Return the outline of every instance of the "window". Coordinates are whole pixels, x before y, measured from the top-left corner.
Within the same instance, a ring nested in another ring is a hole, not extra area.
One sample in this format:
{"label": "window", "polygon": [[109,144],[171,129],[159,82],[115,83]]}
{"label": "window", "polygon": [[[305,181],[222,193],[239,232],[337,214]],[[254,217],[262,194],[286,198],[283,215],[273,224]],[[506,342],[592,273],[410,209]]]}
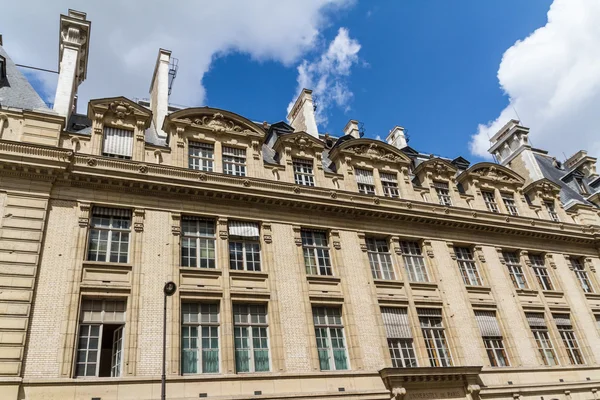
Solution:
{"label": "window", "polygon": [[517,216],[519,215],[517,207],[514,198],[513,194],[509,193],[502,193],[501,196],[508,213],[513,216]]}
{"label": "window", "polygon": [[569,314],[553,314],[553,318],[556,324],[569,358],[571,365],[577,365],[584,364],[585,362],[572,325]]}
{"label": "window", "polygon": [[109,127],[104,127],[103,144],[103,155],[111,157],[131,159],[133,146],[133,131]]}
{"label": "window", "polygon": [[502,334],[494,311],[480,311],[476,310],[475,315],[489,360],[492,367],[500,367],[509,366],[508,358],[504,347]]}
{"label": "window", "polygon": [[186,267],[216,268],[215,249],[215,221],[191,216],[182,216],[182,223],[181,252],[181,266]]}
{"label": "window", "polygon": [[433,182],[433,186],[437,194],[439,202],[439,204],[449,206],[453,205],[452,204],[452,203],[450,195],[449,186],[447,182]]}
{"label": "window", "polygon": [[488,210],[495,213],[498,213],[499,211],[495,198],[495,196],[494,192],[486,191],[482,191],[482,196],[486,205]]}
{"label": "window", "polygon": [[586,270],[584,265],[580,259],[575,257],[571,257],[570,260],[572,268],[576,275],[584,292],[587,293],[593,293],[594,289],[589,278]]}
{"label": "window", "polygon": [[190,141],[188,147],[188,161],[190,170],[191,169],[212,172],[213,170],[214,152],[214,145],[209,143],[195,142]]}
{"label": "window", "polygon": [[386,332],[389,351],[392,361],[393,368],[418,367],[413,345],[413,339],[407,313],[407,309],[401,308],[382,307],[381,311]]}
{"label": "window", "polygon": [[560,219],[555,209],[555,205],[554,201],[548,201],[544,202],[546,209],[551,220],[555,222],[560,222]]}
{"label": "window", "polygon": [[594,314],[598,330],[599,328],[600,330],[600,314]]}
{"label": "window", "polygon": [[558,361],[551,341],[545,319],[543,313],[536,313],[532,312],[530,313],[526,313],[526,318],[536,341],[536,344],[543,361],[545,365],[552,366],[558,365]]}
{"label": "window", "polygon": [[553,286],[547,268],[546,268],[544,260],[541,255],[535,254],[530,254],[529,257],[530,262],[539,285],[543,290],[553,290]]}
{"label": "window", "polygon": [[235,356],[236,372],[265,372],[270,370],[269,353],[268,326],[266,305],[260,305],[234,304],[233,308],[234,316],[234,334]]}
{"label": "window", "polygon": [[358,186],[359,192],[364,194],[375,195],[375,187],[373,175],[373,171],[355,168],[355,174]]}
{"label": "window", "polygon": [[304,261],[306,269],[306,273],[309,275],[325,275],[332,276],[332,271],[327,237],[327,233],[323,231],[301,229],[301,235]]}
{"label": "window", "polygon": [[388,246],[387,240],[383,239],[370,238],[366,238],[367,250],[372,274],[374,279],[382,279],[391,280],[395,279],[391,257]]}
{"label": "window", "polygon": [[129,251],[129,242],[131,227],[131,211],[124,209],[117,209],[102,207],[93,207],[92,214],[92,219],[90,227],[87,260],[92,261],[127,263]]}
{"label": "window", "polygon": [[123,332],[126,320],[125,316],[126,302],[121,300],[83,299],[81,309],[75,372],[75,377],[117,377],[121,376],[123,360]]}
{"label": "window", "polygon": [[324,371],[329,370],[348,370],[349,368],[341,312],[341,308],[329,307],[313,307],[313,317],[320,369]]}
{"label": "window", "polygon": [[583,178],[577,177],[575,180],[580,194],[584,194],[585,195],[589,194],[589,192],[583,180]]}
{"label": "window", "polygon": [[482,286],[483,284],[477,268],[477,265],[474,259],[473,254],[471,249],[466,247],[455,247],[454,249],[463,281],[467,285],[478,286]]}
{"label": "window", "polygon": [[313,164],[312,160],[300,159],[293,159],[293,163],[295,183],[298,185],[315,186],[314,182],[313,169]]}
{"label": "window", "polygon": [[502,252],[503,258],[507,267],[509,271],[509,274],[514,286],[517,288],[525,289],[528,287],[525,275],[519,261],[519,257],[517,253],[513,252],[504,251]]}
{"label": "window", "polygon": [[182,303],[181,351],[182,373],[185,374],[208,373],[219,373],[219,307],[217,304],[195,303]]}
{"label": "window", "polygon": [[6,64],[5,57],[1,56],[0,57],[0,80],[5,78],[6,76]]}
{"label": "window", "polygon": [[246,150],[244,149],[228,147],[223,147],[223,172],[226,174],[238,176],[246,176]]}
{"label": "window", "polygon": [[229,221],[228,227],[229,237],[229,253],[230,269],[234,270],[261,271],[261,259],[259,237],[259,229],[258,224],[253,222]]}
{"label": "window", "polygon": [[408,275],[409,281],[414,282],[427,282],[429,281],[424,258],[421,251],[421,248],[417,242],[402,241],[401,244],[403,261]]}
{"label": "window", "polygon": [[431,367],[445,367],[452,366],[452,359],[446,339],[442,319],[442,311],[439,309],[435,309],[417,308],[421,328],[425,342]]}
{"label": "window", "polygon": [[399,198],[399,193],[397,181],[397,174],[386,173],[380,172],[380,177],[383,189],[384,196],[394,198]]}

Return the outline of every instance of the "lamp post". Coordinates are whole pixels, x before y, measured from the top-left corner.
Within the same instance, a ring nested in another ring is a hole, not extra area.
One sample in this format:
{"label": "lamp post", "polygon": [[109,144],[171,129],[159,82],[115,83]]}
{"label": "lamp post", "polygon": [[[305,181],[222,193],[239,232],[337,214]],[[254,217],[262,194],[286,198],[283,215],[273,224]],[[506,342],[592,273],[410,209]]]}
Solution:
{"label": "lamp post", "polygon": [[170,281],[165,284],[163,291],[164,293],[163,322],[163,341],[162,352],[163,350],[162,359],[162,365],[161,388],[161,400],[166,400],[166,333],[167,311],[167,297],[171,296],[175,293],[177,288],[175,282]]}

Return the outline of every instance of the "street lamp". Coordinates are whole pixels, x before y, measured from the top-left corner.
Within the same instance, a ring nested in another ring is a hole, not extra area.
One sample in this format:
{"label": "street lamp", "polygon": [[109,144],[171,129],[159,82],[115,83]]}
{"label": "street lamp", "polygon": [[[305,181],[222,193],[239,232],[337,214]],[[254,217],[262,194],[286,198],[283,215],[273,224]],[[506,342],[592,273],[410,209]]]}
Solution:
{"label": "street lamp", "polygon": [[167,309],[167,297],[171,296],[175,293],[177,288],[175,282],[170,281],[165,284],[163,291],[164,293],[163,322],[163,344],[162,351],[163,349],[162,366],[161,389],[161,400],[166,400],[166,331]]}

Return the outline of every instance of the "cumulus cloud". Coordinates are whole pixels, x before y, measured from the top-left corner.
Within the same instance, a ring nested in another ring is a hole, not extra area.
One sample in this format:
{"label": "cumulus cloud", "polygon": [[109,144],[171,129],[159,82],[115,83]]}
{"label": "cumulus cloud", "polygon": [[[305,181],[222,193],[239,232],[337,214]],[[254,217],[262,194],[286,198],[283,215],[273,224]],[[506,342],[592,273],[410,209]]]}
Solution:
{"label": "cumulus cloud", "polygon": [[316,115],[317,124],[324,126],[327,124],[327,110],[333,105],[346,111],[349,110],[349,103],[354,95],[348,86],[348,80],[353,66],[359,62],[358,53],[361,47],[357,40],[350,38],[348,28],[340,28],[336,36],[322,54],[311,61],[305,60],[298,66],[297,89],[296,95],[287,108],[289,112],[302,88],[313,89],[313,96],[318,104]]}
{"label": "cumulus cloud", "polygon": [[520,117],[522,124],[529,127],[531,143],[536,147],[545,149],[558,156],[564,152],[567,157],[581,149],[587,149],[591,155],[600,156],[600,48],[600,2],[596,0],[554,0],[547,15],[548,20],[545,26],[538,29],[525,39],[517,42],[504,53],[498,72],[498,78],[502,88],[509,97],[510,104],[502,111],[497,119],[486,124],[479,125],[477,134],[473,135],[470,145],[471,153],[488,158],[489,139],[492,135],[510,119]]}
{"label": "cumulus cloud", "polygon": [[[92,22],[88,74],[88,78],[79,89],[80,107],[90,99],[120,95],[131,97],[147,97],[154,65],[159,47],[172,50],[173,56],[179,59],[179,71],[171,98],[172,102],[193,105],[205,104],[206,98],[202,80],[214,59],[232,52],[247,53],[253,60],[273,60],[288,65],[293,65],[318,44],[320,32],[328,23],[328,18],[337,8],[348,6],[354,0],[299,0],[295,1],[263,0],[246,1],[222,0],[216,2],[180,1],[171,3],[157,0],[87,2],[74,6],[72,0],[54,0],[41,2],[8,2],[2,5],[0,21],[4,36],[4,46],[16,63],[57,70],[58,44],[58,19],[60,13],[66,14],[69,7],[85,11]],[[35,73],[44,84],[44,89],[51,102],[55,91],[56,75]]]}

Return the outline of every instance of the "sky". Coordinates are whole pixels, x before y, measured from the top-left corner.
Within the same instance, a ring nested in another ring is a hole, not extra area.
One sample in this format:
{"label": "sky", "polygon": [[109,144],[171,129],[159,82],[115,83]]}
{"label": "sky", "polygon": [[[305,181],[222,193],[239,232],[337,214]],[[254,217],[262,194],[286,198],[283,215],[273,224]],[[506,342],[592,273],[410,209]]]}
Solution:
{"label": "sky", "polygon": [[[512,117],[531,129],[530,142],[562,159],[584,148],[593,156],[600,155],[600,50],[600,0],[410,0],[368,1],[352,0],[156,1],[75,1],[58,0],[9,2],[1,7],[0,32],[4,38],[4,46],[16,63],[57,70],[59,14],[71,8],[86,12],[92,23],[87,79],[79,88],[79,113],[85,113],[88,99],[123,95],[129,98],[147,98],[158,48],[168,48],[180,62],[170,101],[188,106],[203,105],[230,110],[256,121],[284,121],[289,107],[303,86],[315,91],[319,131],[339,136],[349,119],[359,120],[367,137],[384,139],[396,124],[404,127],[409,137],[409,145],[422,152],[454,158],[461,155],[473,162],[488,159],[489,138]],[[53,102],[57,75],[23,70],[46,101]]]}

